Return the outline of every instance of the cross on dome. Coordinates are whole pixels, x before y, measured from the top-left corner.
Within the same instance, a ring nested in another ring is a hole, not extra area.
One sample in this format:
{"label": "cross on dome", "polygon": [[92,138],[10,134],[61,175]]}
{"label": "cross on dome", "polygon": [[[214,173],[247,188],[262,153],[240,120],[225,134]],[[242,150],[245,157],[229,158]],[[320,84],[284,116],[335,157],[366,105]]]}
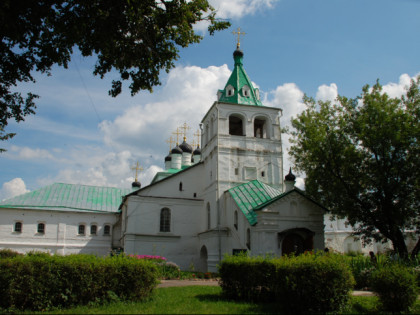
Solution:
{"label": "cross on dome", "polygon": [[238,26],[236,33],[234,30],[232,33],[233,35],[237,35],[237,49],[241,48],[240,47],[240,36],[242,35],[246,35],[246,33],[245,32],[241,32],[240,26],[239,28]]}

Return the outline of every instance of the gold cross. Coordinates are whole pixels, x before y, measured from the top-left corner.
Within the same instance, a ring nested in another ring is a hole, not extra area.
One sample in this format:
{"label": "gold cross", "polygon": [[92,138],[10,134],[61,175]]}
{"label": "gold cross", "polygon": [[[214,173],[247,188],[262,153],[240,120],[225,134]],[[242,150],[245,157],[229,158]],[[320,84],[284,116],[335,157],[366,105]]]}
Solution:
{"label": "gold cross", "polygon": [[246,33],[244,32],[240,32],[240,27],[238,27],[236,33],[234,30],[232,33],[233,35],[237,35],[237,49],[241,48],[240,47],[240,35],[246,35]]}
{"label": "gold cross", "polygon": [[172,134],[176,135],[177,139],[176,143],[178,146],[179,142],[179,135],[180,135],[183,133],[179,131],[179,127],[178,129],[177,127],[176,132],[172,132]]}
{"label": "gold cross", "polygon": [[137,161],[136,165],[130,169],[137,171],[136,172],[135,178],[135,182],[139,181],[138,180],[138,171],[142,171],[143,169],[143,168],[139,166],[139,162]]}
{"label": "gold cross", "polygon": [[197,137],[197,144],[199,147],[200,143],[200,138],[201,134],[200,136],[200,131],[201,130],[197,129],[197,132],[193,134],[193,135]]}
{"label": "gold cross", "polygon": [[173,147],[173,143],[174,145],[175,141],[172,137],[171,135],[170,138],[166,140],[166,143],[168,143],[170,147],[169,146],[169,150],[170,152]]}
{"label": "gold cross", "polygon": [[192,129],[186,124],[188,123],[184,122],[185,123],[178,128],[183,129],[184,141],[186,141],[186,136],[187,130],[188,130]]}

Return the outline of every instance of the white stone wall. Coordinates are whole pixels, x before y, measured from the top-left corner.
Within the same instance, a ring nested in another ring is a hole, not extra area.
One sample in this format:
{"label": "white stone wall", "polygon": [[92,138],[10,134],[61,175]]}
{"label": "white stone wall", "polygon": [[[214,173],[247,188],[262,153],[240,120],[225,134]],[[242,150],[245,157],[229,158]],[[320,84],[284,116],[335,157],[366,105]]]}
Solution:
{"label": "white stone wall", "polygon": [[[128,197],[123,208],[122,218],[124,251],[128,254],[151,255],[160,255],[178,264],[184,270],[188,270],[191,265],[199,265],[199,253],[198,234],[203,228],[200,223],[205,216],[204,205],[202,197],[202,179],[203,165],[199,164],[194,167],[141,190],[135,195]],[[163,208],[170,208],[170,232],[160,232],[160,213]],[[180,184],[182,181],[182,190],[179,190]]]}
{"label": "white stone wall", "polygon": [[[38,251],[49,252],[53,254],[57,254],[88,253],[100,255],[107,255],[111,252],[113,226],[117,219],[118,214],[108,213],[92,213],[46,210],[1,209],[0,234],[0,248],[4,249],[7,248],[23,253],[31,251]],[[45,234],[37,233],[37,229],[38,223],[45,223]],[[22,232],[14,232],[14,226],[17,221],[22,222]],[[111,225],[111,235],[104,235],[103,233],[105,224]],[[85,225],[85,235],[78,235],[78,227],[81,223]],[[97,231],[96,235],[90,235],[90,226],[93,224],[97,225]]]}

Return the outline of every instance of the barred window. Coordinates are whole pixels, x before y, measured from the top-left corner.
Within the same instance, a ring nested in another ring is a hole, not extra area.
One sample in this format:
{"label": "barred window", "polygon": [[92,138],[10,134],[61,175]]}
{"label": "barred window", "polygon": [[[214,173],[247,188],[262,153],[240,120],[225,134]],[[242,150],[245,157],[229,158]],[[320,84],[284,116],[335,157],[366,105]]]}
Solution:
{"label": "barred window", "polygon": [[110,235],[111,231],[111,229],[110,225],[105,225],[104,228],[104,235]]}
{"label": "barred window", "polygon": [[45,224],[43,223],[38,223],[37,230],[38,233],[43,234],[45,233]]}
{"label": "barred window", "polygon": [[160,217],[160,232],[170,232],[170,218],[171,214],[170,213],[170,209],[166,208],[164,208],[161,210]]}
{"label": "barred window", "polygon": [[14,232],[20,232],[18,233],[22,232],[22,223],[20,222],[15,222],[14,228]]}
{"label": "barred window", "polygon": [[97,233],[97,225],[91,225],[90,234],[92,235],[96,235]]}
{"label": "barred window", "polygon": [[82,224],[78,226],[78,234],[81,235],[85,235],[85,225]]}

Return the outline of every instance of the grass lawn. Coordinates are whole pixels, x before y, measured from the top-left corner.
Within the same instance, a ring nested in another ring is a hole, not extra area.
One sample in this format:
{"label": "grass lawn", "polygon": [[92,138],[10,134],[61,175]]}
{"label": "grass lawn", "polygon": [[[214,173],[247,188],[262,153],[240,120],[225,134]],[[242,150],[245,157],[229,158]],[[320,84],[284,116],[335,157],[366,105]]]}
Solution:
{"label": "grass lawn", "polygon": [[[56,314],[117,314],[248,314],[277,313],[282,312],[276,304],[239,302],[224,299],[221,295],[221,287],[199,286],[189,286],[187,287],[178,287],[160,288],[156,290],[152,298],[148,301],[132,303],[117,302],[104,305],[99,305],[85,306],[62,310],[55,310],[50,313]],[[342,314],[374,314],[379,312],[377,301],[377,297],[352,297],[351,306]],[[417,301],[412,312],[414,314],[420,314],[420,302]]]}

